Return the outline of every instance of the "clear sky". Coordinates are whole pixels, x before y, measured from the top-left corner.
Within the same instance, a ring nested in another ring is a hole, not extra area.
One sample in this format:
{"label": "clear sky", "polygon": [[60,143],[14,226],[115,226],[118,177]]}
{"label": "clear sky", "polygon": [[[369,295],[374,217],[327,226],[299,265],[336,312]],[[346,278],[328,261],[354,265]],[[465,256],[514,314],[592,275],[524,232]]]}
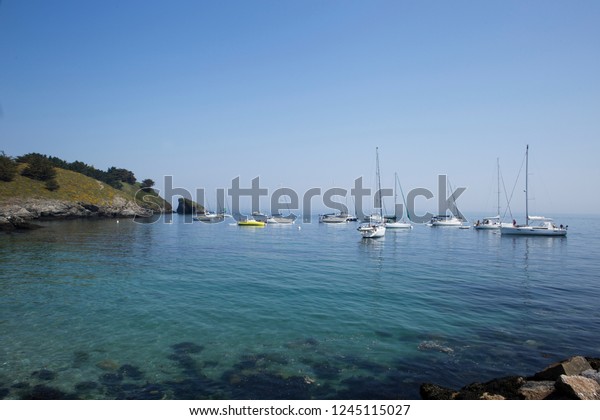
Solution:
{"label": "clear sky", "polygon": [[[457,203],[462,211],[494,211],[495,167],[499,156],[507,188],[511,191],[529,142],[533,208],[537,213],[600,213],[600,1],[277,1],[87,1],[5,0],[0,3],[0,149],[13,156],[35,151],[104,168],[115,166],[132,170],[139,179],[153,178],[161,189],[164,175],[173,175],[175,186],[189,189],[227,187],[237,175],[246,188],[257,175],[265,188],[291,187],[301,194],[309,188],[352,187],[355,178],[363,175],[366,185],[374,187],[375,147],[379,146],[383,186],[393,187],[393,174],[397,170],[404,190],[422,187],[437,191],[437,174],[447,174],[454,187],[468,187]],[[524,208],[523,186],[518,187],[512,207],[516,212]],[[423,211],[434,211],[435,200],[419,202]]]}

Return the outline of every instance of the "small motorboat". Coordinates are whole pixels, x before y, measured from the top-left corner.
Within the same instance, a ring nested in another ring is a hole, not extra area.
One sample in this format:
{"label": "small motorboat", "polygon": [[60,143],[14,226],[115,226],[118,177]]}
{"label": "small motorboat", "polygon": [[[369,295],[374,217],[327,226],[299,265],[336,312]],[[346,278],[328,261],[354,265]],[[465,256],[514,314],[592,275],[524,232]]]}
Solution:
{"label": "small motorboat", "polygon": [[247,219],[245,220],[241,220],[237,222],[238,227],[239,226],[254,227],[264,227],[266,224],[266,222],[252,219]]}

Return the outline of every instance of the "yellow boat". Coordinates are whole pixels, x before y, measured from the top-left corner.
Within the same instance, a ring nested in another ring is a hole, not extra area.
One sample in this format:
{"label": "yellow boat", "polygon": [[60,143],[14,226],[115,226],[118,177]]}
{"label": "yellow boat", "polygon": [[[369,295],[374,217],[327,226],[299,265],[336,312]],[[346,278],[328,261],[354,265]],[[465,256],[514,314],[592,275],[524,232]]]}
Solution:
{"label": "yellow boat", "polygon": [[242,226],[259,227],[263,227],[267,224],[266,223],[262,221],[252,220],[241,220],[237,222],[238,226]]}

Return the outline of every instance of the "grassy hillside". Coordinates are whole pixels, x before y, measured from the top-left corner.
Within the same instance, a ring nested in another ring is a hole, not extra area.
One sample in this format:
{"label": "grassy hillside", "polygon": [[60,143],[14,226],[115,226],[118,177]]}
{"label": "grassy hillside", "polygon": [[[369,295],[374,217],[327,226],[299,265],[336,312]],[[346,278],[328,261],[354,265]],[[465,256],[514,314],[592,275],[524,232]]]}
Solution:
{"label": "grassy hillside", "polygon": [[87,203],[99,206],[109,204],[117,197],[121,197],[127,200],[135,200],[141,207],[148,207],[148,204],[143,202],[143,197],[147,197],[146,200],[151,200],[162,208],[168,204],[167,210],[171,211],[171,206],[154,193],[138,193],[136,200],[135,194],[140,188],[139,184],[134,185],[124,184],[123,189],[118,190],[102,182],[72,171],[56,168],[56,180],[60,188],[54,191],[48,191],[44,182],[31,179],[20,175],[21,171],[27,164],[20,164],[18,173],[12,182],[0,182],[0,202],[12,198],[29,198],[52,199]]}

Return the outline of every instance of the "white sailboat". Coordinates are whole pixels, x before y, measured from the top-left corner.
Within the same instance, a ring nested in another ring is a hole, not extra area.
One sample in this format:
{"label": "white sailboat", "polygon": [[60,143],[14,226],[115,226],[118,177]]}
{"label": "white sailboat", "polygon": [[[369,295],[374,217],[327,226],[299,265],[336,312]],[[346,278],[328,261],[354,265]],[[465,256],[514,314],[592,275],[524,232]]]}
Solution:
{"label": "white sailboat", "polygon": [[294,224],[297,218],[297,216],[291,212],[289,208],[290,204],[286,202],[287,212],[288,214],[284,216],[281,212],[271,213],[271,216],[267,219],[267,223],[272,224],[282,224],[287,225]]}
{"label": "white sailboat", "polygon": [[428,224],[433,227],[459,227],[463,226],[463,221],[457,217],[452,215],[440,215],[436,216],[433,216]]}
{"label": "white sailboat", "polygon": [[[427,225],[431,227],[457,227],[466,229],[470,227],[463,225],[464,220],[462,217],[456,216],[453,214],[440,214],[432,217]],[[450,184],[449,180],[447,180],[449,190],[452,194],[452,188]],[[454,204],[454,208],[459,216],[460,213]]]}
{"label": "white sailboat", "polygon": [[384,224],[377,222],[368,222],[370,223],[363,224],[359,227],[357,229],[361,234],[363,238],[379,238],[385,236],[386,228]]}
{"label": "white sailboat", "polygon": [[347,213],[341,212],[337,214],[334,213],[324,214],[319,215],[319,223],[336,224],[345,223],[349,221],[350,215]]}
{"label": "white sailboat", "polygon": [[265,214],[260,211],[253,211],[252,214],[252,219],[258,221],[267,223],[269,217]]}
{"label": "white sailboat", "polygon": [[[413,229],[412,223],[411,223],[403,218],[399,221],[398,219],[400,215],[394,214],[394,218],[388,218],[385,224],[387,228],[396,229]],[[397,199],[397,188],[400,184],[398,178],[397,173],[395,173],[395,178],[394,201],[394,209],[396,209]],[[408,214],[408,210],[406,205],[406,201],[401,186],[400,187],[401,192],[403,198],[404,206],[407,210],[407,216]]]}
{"label": "white sailboat", "polygon": [[297,218],[297,216],[291,213],[286,216],[280,213],[275,213],[270,216],[259,211],[252,212],[252,217],[254,220],[270,224],[293,224]]}
{"label": "white sailboat", "polygon": [[485,217],[480,223],[479,219],[474,225],[474,229],[479,230],[496,230],[501,228],[500,203],[500,173],[499,158],[497,158],[497,216]]}
{"label": "white sailboat", "polygon": [[384,236],[386,231],[386,227],[383,221],[383,213],[381,191],[380,173],[379,162],[378,148],[376,148],[376,169],[378,193],[379,219],[381,221],[375,221],[372,217],[369,222],[358,227],[357,229],[361,234],[363,238],[379,238]]}
{"label": "white sailboat", "polygon": [[210,211],[205,209],[203,212],[198,212],[194,218],[193,219],[194,221],[198,221],[210,223],[222,222],[224,220],[225,214],[219,213],[210,212]]}
{"label": "white sailboat", "polygon": [[267,219],[267,223],[272,224],[294,224],[294,223],[297,218],[297,216],[292,213],[286,216],[282,216],[284,215],[280,213],[274,213]]}
{"label": "white sailboat", "polygon": [[[527,144],[526,153],[526,181],[525,185],[526,201],[526,225],[518,225],[514,220],[512,226],[502,225],[500,231],[502,235],[540,236],[548,236],[552,237],[557,236],[566,236],[567,232],[567,228],[562,225],[558,227],[554,224],[553,220],[549,218],[541,216],[529,216],[529,208],[528,204],[529,200],[528,195],[528,153],[529,147]],[[531,225],[529,221],[536,221],[537,225]]]}
{"label": "white sailboat", "polygon": [[[226,208],[221,208],[217,213],[209,211],[205,206],[201,212],[197,212],[195,217],[193,217],[193,220],[208,223],[215,223],[222,222],[227,217],[233,217],[226,213]],[[219,207],[223,207],[221,204]],[[207,204],[208,206],[208,199]]]}

